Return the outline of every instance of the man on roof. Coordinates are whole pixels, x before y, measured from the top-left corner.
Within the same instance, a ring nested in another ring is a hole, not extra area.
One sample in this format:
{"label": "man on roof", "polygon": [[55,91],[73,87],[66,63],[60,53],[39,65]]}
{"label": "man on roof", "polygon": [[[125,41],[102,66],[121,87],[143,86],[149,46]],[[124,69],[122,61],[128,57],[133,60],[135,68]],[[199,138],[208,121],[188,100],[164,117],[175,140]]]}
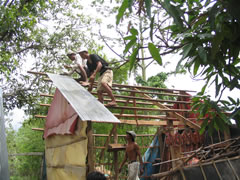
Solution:
{"label": "man on roof", "polygon": [[110,101],[106,106],[109,107],[116,106],[117,104],[111,88],[112,88],[113,75],[113,71],[108,67],[108,63],[102,58],[99,56],[95,54],[89,54],[87,49],[82,49],[78,51],[79,54],[83,60],[87,59],[87,66],[91,75],[89,79],[89,86],[88,90],[91,92],[92,90],[94,81],[97,73],[100,73],[100,76],[98,80],[97,88],[98,100],[102,103],[104,102],[103,93],[104,92],[106,92],[111,99],[111,103]]}
{"label": "man on roof", "polygon": [[63,73],[63,75],[71,75],[75,72],[77,72],[80,76],[80,78],[76,80],[78,81],[84,86],[85,86],[89,85],[88,80],[88,78],[90,75],[89,71],[86,65],[86,62],[84,60],[80,60],[80,56],[79,59],[77,55],[75,52],[71,51],[70,50],[67,54],[68,58],[73,62],[73,65],[69,66],[67,65],[63,66],[68,69],[70,69],[70,71],[68,72]]}
{"label": "man on roof", "polygon": [[[126,134],[126,138],[127,142],[124,159],[120,166],[119,170],[119,174],[120,173],[123,166],[128,159],[128,180],[137,180],[139,179],[138,175],[139,171],[139,166],[140,168],[140,173],[143,173],[143,165],[142,158],[140,153],[140,149],[138,145],[135,141],[135,139],[136,135],[134,131],[127,131]],[[138,161],[137,161],[137,157],[139,157],[140,164]]]}

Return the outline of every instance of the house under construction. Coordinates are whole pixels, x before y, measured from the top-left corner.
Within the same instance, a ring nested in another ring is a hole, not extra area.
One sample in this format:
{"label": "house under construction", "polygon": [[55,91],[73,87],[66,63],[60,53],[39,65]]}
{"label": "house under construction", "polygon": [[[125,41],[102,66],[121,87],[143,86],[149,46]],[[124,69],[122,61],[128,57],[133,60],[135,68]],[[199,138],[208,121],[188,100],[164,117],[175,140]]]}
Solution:
{"label": "house under construction", "polygon": [[[137,134],[136,141],[140,147],[144,164],[144,173],[139,177],[142,179],[154,178],[161,179],[191,179],[196,176],[200,179],[240,179],[240,172],[238,165],[239,139],[236,133],[229,134],[225,133],[215,132],[216,136],[199,135],[199,131],[202,121],[198,119],[198,116],[191,111],[191,99],[193,91],[127,85],[117,84],[113,84],[113,92],[119,106],[108,108],[108,109],[95,98],[97,92],[90,93],[71,77],[51,74],[28,72],[34,74],[38,74],[46,76],[46,81],[51,81],[56,88],[55,94],[40,94],[47,98],[52,98],[51,104],[39,104],[42,106],[49,106],[48,115],[36,115],[37,118],[46,118],[44,132],[47,173],[48,179],[71,179],[73,180],[86,179],[86,173],[96,170],[101,171],[111,179],[127,179],[127,167],[120,175],[118,172],[120,162],[124,154],[125,147],[124,134],[117,134],[118,130],[123,125],[129,125],[129,128],[146,128],[151,127],[155,128],[155,132],[150,134]],[[93,123],[103,123],[112,124],[112,128],[108,134],[100,134],[96,133],[93,127]],[[229,132],[236,132],[239,130],[233,130]],[[106,98],[105,102],[111,101]]]}

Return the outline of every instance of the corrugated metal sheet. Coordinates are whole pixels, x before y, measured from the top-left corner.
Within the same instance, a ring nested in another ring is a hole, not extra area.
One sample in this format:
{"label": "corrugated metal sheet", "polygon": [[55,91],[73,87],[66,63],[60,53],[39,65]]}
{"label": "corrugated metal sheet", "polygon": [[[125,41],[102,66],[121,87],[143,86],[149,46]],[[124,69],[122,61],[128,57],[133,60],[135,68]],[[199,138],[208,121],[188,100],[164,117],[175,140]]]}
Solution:
{"label": "corrugated metal sheet", "polygon": [[68,76],[57,75],[55,74],[47,73],[49,77],[53,82],[54,85],[59,89],[62,94],[72,106],[74,109],[78,114],[81,120],[86,121],[111,122],[112,123],[120,123],[120,121],[102,104],[90,93],[78,83],[75,80]]}

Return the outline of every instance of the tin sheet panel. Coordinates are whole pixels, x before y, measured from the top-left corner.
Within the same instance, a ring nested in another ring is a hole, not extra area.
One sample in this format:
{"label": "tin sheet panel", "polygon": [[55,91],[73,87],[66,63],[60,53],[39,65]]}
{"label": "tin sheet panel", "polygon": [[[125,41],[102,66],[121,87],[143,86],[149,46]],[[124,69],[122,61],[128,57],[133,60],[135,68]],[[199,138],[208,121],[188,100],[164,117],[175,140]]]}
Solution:
{"label": "tin sheet panel", "polygon": [[49,77],[52,81],[55,86],[59,89],[62,94],[67,100],[78,114],[81,120],[86,121],[108,122],[115,123],[120,123],[120,122],[112,113],[89,92],[72,78],[68,76],[59,75],[55,74],[47,73]]}

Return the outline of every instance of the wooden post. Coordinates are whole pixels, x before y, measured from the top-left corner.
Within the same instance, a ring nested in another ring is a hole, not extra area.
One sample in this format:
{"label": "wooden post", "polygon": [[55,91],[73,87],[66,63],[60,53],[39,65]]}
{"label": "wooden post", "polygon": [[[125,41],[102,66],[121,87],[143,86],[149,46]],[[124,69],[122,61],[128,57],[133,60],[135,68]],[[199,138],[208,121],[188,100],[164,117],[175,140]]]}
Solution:
{"label": "wooden post", "polygon": [[[170,145],[170,147],[171,159],[177,159],[181,157],[181,150],[180,146],[181,145],[177,146],[173,144],[174,145]],[[168,127],[171,135],[174,137],[174,134],[173,121],[169,120],[168,123]],[[179,161],[172,161],[172,167],[173,169],[178,167],[181,163],[180,159]],[[174,175],[172,179],[174,180],[176,180],[179,179],[175,176]]]}
{"label": "wooden post", "polygon": [[[115,175],[114,179],[117,180],[118,180],[118,173],[119,175],[118,171],[119,169],[118,162],[118,151],[117,150],[113,152],[114,154],[114,167]],[[114,124],[114,144],[117,144],[118,142],[117,128],[117,124]]]}
{"label": "wooden post", "polygon": [[92,123],[91,121],[87,121],[87,130],[88,144],[88,148],[87,146],[88,150],[88,172],[90,172],[94,171],[94,166],[93,151],[93,136],[92,127]]}
{"label": "wooden post", "polygon": [[[136,107],[136,99],[133,99],[133,106]],[[136,117],[135,118],[137,127],[138,125],[138,118]],[[137,111],[135,109],[134,112],[135,116],[137,116]],[[133,93],[133,96],[135,96],[135,93]]]}
{"label": "wooden post", "polygon": [[[164,146],[163,148],[164,144],[162,140],[163,129],[161,127],[159,128],[158,129],[158,140],[159,144],[160,158],[162,157],[163,152],[164,148],[163,150]],[[160,160],[163,161],[163,159]]]}

